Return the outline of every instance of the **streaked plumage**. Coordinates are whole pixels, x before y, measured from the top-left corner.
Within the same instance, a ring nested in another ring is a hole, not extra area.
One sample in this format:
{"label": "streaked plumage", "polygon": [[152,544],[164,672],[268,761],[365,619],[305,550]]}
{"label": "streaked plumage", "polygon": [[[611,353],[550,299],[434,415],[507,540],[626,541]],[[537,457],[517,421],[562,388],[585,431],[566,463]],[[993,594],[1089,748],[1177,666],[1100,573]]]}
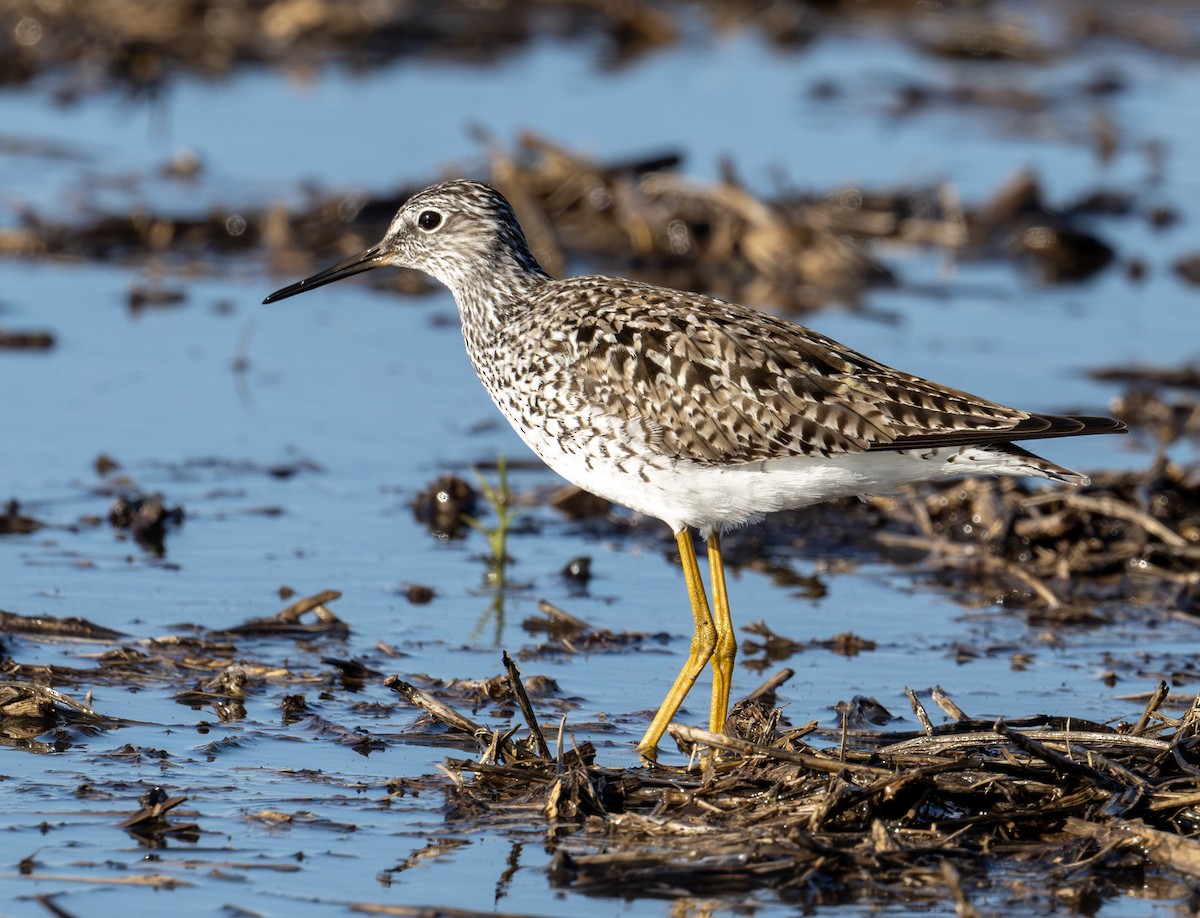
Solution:
{"label": "streaked plumage", "polygon": [[458,304],[468,356],[493,399],[531,449],[565,478],[603,497],[664,520],[679,537],[697,629],[692,655],[639,748],[649,755],[715,645],[712,729],[723,725],[733,651],[722,577],[714,586],[717,620],[714,625],[698,574],[688,569],[691,527],[708,536],[714,579],[720,574],[719,531],[774,511],[843,496],[888,492],[905,483],[966,474],[1030,475],[1080,484],[1086,478],[1014,445],[1010,441],[1123,431],[1124,425],[1113,419],[1041,415],[1005,406],[889,368],[799,325],[714,298],[598,275],[553,280],[536,264],[509,204],[497,191],[476,182],[457,181],[430,187],[406,201],[378,246],[268,297],[268,303],[385,264],[424,270],[450,287]]}

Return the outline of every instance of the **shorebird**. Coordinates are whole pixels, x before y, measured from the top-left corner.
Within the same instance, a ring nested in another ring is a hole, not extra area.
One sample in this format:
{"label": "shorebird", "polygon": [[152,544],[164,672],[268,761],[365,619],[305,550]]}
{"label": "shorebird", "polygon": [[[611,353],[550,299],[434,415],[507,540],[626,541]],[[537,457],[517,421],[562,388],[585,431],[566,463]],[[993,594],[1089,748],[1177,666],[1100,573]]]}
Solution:
{"label": "shorebird", "polygon": [[[695,626],[688,657],[637,749],[653,759],[660,739],[702,670],[711,662],[713,681],[709,728],[718,733],[725,724],[736,648],[720,546],[721,530],[750,523],[768,513],[846,496],[884,494],[910,483],[968,475],[1034,476],[1082,485],[1086,477],[1029,452],[1012,441],[1125,431],[1124,423],[1110,418],[1042,414],[1012,408],[890,368],[811,330],[748,307],[701,295],[602,275],[552,279],[535,260],[508,200],[488,185],[462,180],[440,183],[415,194],[400,208],[379,244],[265,298],[271,303],[377,267],[398,266],[422,270],[448,287],[457,304],[468,357],[492,399],[530,449],[558,474],[585,490],[667,523],[676,537]],[[706,538],[713,601],[710,609],[690,531]]]}

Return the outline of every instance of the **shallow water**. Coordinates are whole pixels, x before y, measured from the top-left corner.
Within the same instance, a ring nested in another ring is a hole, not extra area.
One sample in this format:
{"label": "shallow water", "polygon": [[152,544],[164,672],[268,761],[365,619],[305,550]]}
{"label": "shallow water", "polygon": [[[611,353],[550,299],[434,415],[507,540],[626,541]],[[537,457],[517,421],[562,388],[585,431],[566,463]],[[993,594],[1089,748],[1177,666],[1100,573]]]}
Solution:
{"label": "shallow water", "polygon": [[[633,764],[632,746],[686,651],[688,619],[668,532],[591,535],[545,508],[530,509],[508,548],[515,561],[502,622],[491,610],[482,537],[438,543],[413,518],[408,503],[435,475],[509,458],[518,494],[555,485],[497,416],[466,362],[448,295],[401,300],[349,282],[267,308],[259,300],[284,282],[252,259],[208,264],[197,277],[172,265],[163,283],[187,294],[181,306],[130,312],[126,296],[159,266],[0,260],[0,327],[53,329],[58,345],[49,353],[0,352],[0,479],[28,512],[54,525],[31,536],[0,538],[0,607],[26,615],[81,616],[142,641],[194,624],[218,629],[279,609],[278,587],[343,592],[331,608],[353,628],[347,640],[239,642],[239,652],[313,673],[309,701],[323,718],[389,740],[417,719],[373,678],[355,698],[318,696],[334,679],[322,658],[363,659],[385,672],[483,678],[501,671],[499,652],[536,643],[519,625],[544,597],[598,627],[670,634],[669,644],[522,664],[557,680],[576,724],[609,764]],[[890,364],[1033,409],[1101,412],[1116,388],[1086,379],[1089,366],[1178,362],[1198,356],[1196,295],[1166,269],[1194,240],[1197,132],[1195,64],[1125,47],[1091,48],[1039,69],[941,63],[869,28],[832,35],[803,52],[782,53],[743,33],[714,37],[698,24],[683,45],[603,73],[581,45],[546,42],[490,68],[406,63],[354,76],[331,68],[305,83],[265,70],[211,84],[183,78],[153,105],[102,94],[65,109],[48,103],[51,80],[0,95],[3,133],[67,146],[79,159],[0,151],[8,226],[21,200],[68,221],[87,210],[145,201],[164,211],[298,199],[301,180],[344,189],[387,189],[483,159],[466,128],[479,123],[504,140],[527,128],[605,158],[682,148],[691,177],[712,179],[726,154],[753,188],[770,188],[775,170],[805,189],[946,179],[978,201],[1018,167],[1034,166],[1052,200],[1067,200],[1102,183],[1164,199],[1184,210],[1176,228],[1152,232],[1140,218],[1096,222],[1123,255],[1146,257],[1152,272],[1138,285],[1113,268],[1086,285],[1046,287],[1004,262],[948,264],[927,253],[884,249],[906,286],[870,294],[865,311],[821,312],[809,324]],[[252,692],[244,720],[224,724],[157,691],[95,686],[97,710],[144,724],[70,740],[57,755],[4,751],[6,868],[0,869],[0,909],[40,914],[39,894],[80,915],[139,908],[208,912],[223,905],[274,914],[323,914],[346,903],[420,904],[538,914],[667,914],[670,903],[586,898],[548,885],[546,840],[521,830],[477,832],[446,821],[438,793],[382,801],[389,778],[434,773],[446,750],[396,741],[366,757],[301,723],[281,724],[279,687]],[[730,583],[738,623],[760,619],[800,641],[851,630],[879,644],[853,659],[813,649],[787,661],[797,672],[780,695],[793,722],[838,723],[831,705],[853,695],[873,696],[911,724],[903,689],[942,686],[972,715],[1059,713],[1091,719],[1135,718],[1163,670],[1200,649],[1194,626],[1139,608],[1111,627],[1042,631],[1002,607],[968,608],[893,567],[869,560],[835,568],[798,556],[794,568],[820,572],[829,595],[808,601],[748,570]],[[902,81],[1013,80],[1067,88],[1116,65],[1130,88],[1096,103],[1125,133],[1113,162],[1100,165],[1086,138],[1093,111],[1068,100],[1033,126],[993,112],[942,107],[904,119],[888,114],[891,89]],[[137,485],[187,509],[185,525],[168,535],[165,563],[81,517],[105,515],[110,501],[92,462],[112,455]],[[117,826],[154,784],[189,797],[180,809],[201,828],[200,840],[146,850]],[[1128,437],[1049,443],[1045,453],[1075,468],[1136,468],[1151,462],[1152,450]],[[94,645],[9,639],[9,657],[87,668]],[[198,151],[206,168],[194,184],[156,177],[161,162],[182,147]],[[576,555],[591,555],[595,574],[588,595],[576,596],[557,572]],[[163,874],[179,884],[169,892],[106,883],[140,874]],[[1162,141],[1169,151],[1163,181],[1152,184],[1144,141]],[[410,605],[401,590],[414,582],[434,587],[431,605]],[[267,467],[304,461],[313,466],[281,481]],[[16,861],[29,855],[47,880],[18,877]],[[447,838],[445,849],[394,871],[413,853]],[[842,88],[833,102],[808,94],[818,80]],[[748,692],[761,677],[741,668],[734,694]],[[136,763],[111,755],[127,742],[143,752]],[[686,719],[703,720],[703,686]],[[1146,914],[1144,901],[1104,911]],[[1099,679],[1111,667],[1122,677],[1112,688]],[[960,664],[960,644],[979,652]],[[379,642],[407,655],[384,657]]]}

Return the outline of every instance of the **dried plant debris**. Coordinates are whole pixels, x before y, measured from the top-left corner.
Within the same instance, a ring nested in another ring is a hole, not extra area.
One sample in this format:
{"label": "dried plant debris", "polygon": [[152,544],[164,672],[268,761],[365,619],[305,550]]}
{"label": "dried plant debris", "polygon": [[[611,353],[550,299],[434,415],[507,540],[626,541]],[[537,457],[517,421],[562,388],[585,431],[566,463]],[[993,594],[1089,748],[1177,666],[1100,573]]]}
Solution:
{"label": "dried plant debris", "polygon": [[[349,634],[349,625],[329,609],[328,605],[341,597],[341,592],[334,590],[325,590],[296,601],[272,616],[252,619],[213,634],[217,635],[265,637],[303,638],[327,636],[343,638]],[[311,613],[312,621],[303,620]]]}
{"label": "dried plant debris", "polygon": [[[90,673],[107,684],[141,675],[151,679],[164,674],[185,677],[193,673],[206,682],[223,673],[231,679],[234,671],[225,672],[233,660],[240,657],[238,665],[252,681],[260,679],[283,681],[275,677],[302,678],[279,665],[255,662],[242,654],[234,639],[277,637],[302,640],[320,635],[346,636],[350,627],[325,606],[342,596],[337,590],[326,590],[296,601],[273,616],[253,619],[231,628],[210,631],[198,625],[181,624],[174,627],[184,633],[137,639],[78,617],[29,616],[0,610],[0,632],[29,641],[97,643],[111,645],[97,653],[79,654],[95,660],[99,666]],[[370,675],[375,672],[361,663],[337,661],[319,656],[320,651],[314,647],[311,658],[315,664],[326,663],[342,671]],[[12,662],[4,664],[9,671],[23,667],[30,673],[42,671],[61,677],[75,677],[80,671],[58,666],[40,668]],[[311,613],[313,622],[302,620]]]}
{"label": "dried plant debris", "polygon": [[176,693],[175,700],[179,703],[195,709],[211,707],[221,723],[235,722],[244,720],[247,714],[245,704],[250,676],[245,669],[239,666],[232,666],[212,677],[201,680],[190,689]]}
{"label": "dried plant debris", "polygon": [[552,274],[562,273],[569,253],[613,264],[611,269],[681,288],[709,291],[739,301],[807,308],[830,299],[853,300],[870,285],[891,283],[892,273],[847,235],[804,217],[803,207],[786,201],[762,201],[744,189],[731,173],[720,184],[704,185],[688,181],[674,171],[676,157],[600,165],[535,136],[526,136],[516,157],[492,145],[490,179],[513,202],[535,253]]}
{"label": "dried plant debris", "polygon": [[1140,428],[1149,432],[1160,445],[1164,447],[1183,439],[1200,444],[1200,401],[1193,397],[1176,397],[1157,389],[1140,386],[1132,386],[1112,401],[1113,412],[1123,417],[1136,417]]}
{"label": "dried plant debris", "polygon": [[[762,197],[745,188],[728,165],[721,180],[705,184],[683,177],[677,152],[603,164],[563,148],[542,137],[528,135],[512,150],[484,139],[490,163],[484,175],[512,201],[536,255],[553,275],[584,269],[631,276],[673,287],[709,292],[743,302],[809,311],[832,302],[856,303],[869,288],[896,283],[896,272],[873,251],[883,242],[938,247],[954,257],[1014,259],[1032,264],[1047,283],[1086,279],[1113,263],[1115,251],[1092,227],[1097,215],[1150,217],[1151,207],[1136,207],[1127,194],[1096,194],[1061,207],[1046,201],[1034,173],[1022,171],[976,207],[962,203],[952,185],[903,188],[887,194],[854,187],[802,193],[791,189]],[[265,248],[275,270],[292,276],[362,249],[383,235],[396,209],[418,187],[412,186],[381,194],[320,197],[296,211],[248,209],[235,216],[238,226],[256,227],[237,236],[241,247]],[[231,216],[207,218],[133,215],[76,227],[47,225],[31,214],[23,219],[30,252],[106,259],[169,254],[206,263],[229,237]],[[431,281],[415,271],[401,270],[370,275],[364,282],[415,294],[435,289]]]}
{"label": "dried plant debris", "polygon": [[13,331],[0,328],[0,350],[51,350],[56,342],[53,333],[48,331]]}
{"label": "dried plant debris", "polygon": [[674,40],[672,19],[654,9],[592,1],[567,3],[537,0],[490,7],[468,2],[437,0],[382,6],[368,15],[349,0],[262,3],[207,0],[193,4],[163,6],[153,0],[114,0],[84,4],[76,16],[69,9],[29,0],[12,0],[0,6],[0,25],[8,40],[0,82],[26,82],[45,70],[65,71],[73,76],[60,91],[64,96],[115,84],[146,92],[156,90],[181,71],[216,77],[241,66],[277,63],[308,72],[325,62],[338,62],[358,68],[383,65],[398,58],[432,54],[474,62],[495,59],[527,44],[535,35],[608,35],[608,56],[618,60]]}
{"label": "dried plant debris", "polygon": [[605,499],[592,494],[574,485],[564,485],[555,489],[549,498],[548,503],[569,519],[577,521],[599,518],[608,519],[612,509],[611,503]]}
{"label": "dried plant debris", "polygon": [[1181,257],[1174,262],[1173,269],[1179,277],[1191,285],[1200,285],[1200,253],[1190,253]]}
{"label": "dried plant debris", "polygon": [[466,518],[478,516],[478,496],[474,487],[462,478],[449,474],[443,474],[425,488],[413,499],[412,506],[415,519],[426,527],[432,535],[440,539],[455,540],[464,538],[469,530]]}
{"label": "dried plant debris", "polygon": [[605,652],[641,646],[650,642],[664,644],[670,640],[670,635],[665,633],[648,634],[628,631],[617,633],[607,629],[599,629],[544,600],[538,602],[538,609],[546,618],[529,617],[522,622],[523,629],[530,634],[545,633],[550,640],[520,651],[520,659],[527,660],[551,654],[568,654]]}
{"label": "dried plant debris", "polygon": [[432,587],[422,584],[410,584],[401,588],[400,593],[405,596],[409,603],[416,605],[425,605],[429,603],[436,597],[437,593]]}
{"label": "dried plant debris", "polygon": [[589,583],[592,576],[591,566],[592,560],[591,556],[581,555],[569,560],[560,571],[560,575],[574,594],[586,595]]}
{"label": "dried plant debris", "polygon": [[[287,480],[300,475],[324,473],[324,467],[310,458],[298,457],[276,462],[261,462],[253,460],[214,456],[190,458],[176,462],[165,462],[160,464],[171,476],[173,480],[184,482],[196,481],[202,477],[222,478],[244,476],[265,476],[279,480]],[[121,468],[115,461],[107,457],[97,458],[98,471],[101,459],[108,460],[102,475]],[[113,481],[119,484],[130,479],[118,475]]]}
{"label": "dried plant debris", "polygon": [[126,637],[122,633],[96,624],[81,617],[27,616],[16,613],[0,610],[0,633],[26,636],[47,639],[111,642],[122,640]]}
{"label": "dried plant debris", "polygon": [[1200,394],[1200,365],[1185,365],[1177,367],[1103,367],[1092,370],[1088,374],[1091,378],[1101,380],[1112,380],[1155,388],[1164,387],[1174,387],[1194,390]]}
{"label": "dried plant debris", "polygon": [[166,817],[169,812],[187,800],[186,796],[170,796],[162,787],[154,787],[139,799],[140,808],[118,824],[132,835],[145,847],[160,848],[165,846],[167,837],[195,843],[199,839],[201,829],[194,823],[175,823]]}
{"label": "dried plant debris", "polygon": [[[901,268],[883,262],[877,243],[883,240],[942,247],[955,256],[1017,259],[1030,264],[1050,283],[1086,279],[1112,265],[1118,253],[1095,228],[1097,215],[1143,217],[1158,227],[1173,211],[1136,193],[1104,191],[1067,205],[1047,202],[1033,173],[1021,173],[977,207],[962,203],[952,185],[902,188],[890,193],[850,188],[754,195],[727,165],[720,181],[704,184],[684,179],[677,149],[602,164],[532,135],[512,151],[488,141],[488,177],[514,202],[535,251],[552,274],[583,267],[721,295],[740,301],[811,310],[832,301],[855,303],[870,287],[894,282]],[[694,16],[695,0],[673,0],[657,5],[517,0],[492,8],[465,1],[392,5],[366,16],[349,0],[261,3],[244,0],[206,0],[165,9],[150,0],[113,0],[83,5],[48,5],[40,0],[0,1],[0,35],[8,38],[0,80],[23,81],[51,69],[76,92],[117,83],[142,89],[158,87],[180,71],[214,76],[238,67],[280,62],[308,70],[331,58],[365,68],[413,53],[488,58],[542,35],[608,35],[614,60],[671,42],[680,31],[676,19]],[[0,252],[12,255],[48,255],[138,262],[151,255],[169,264],[211,265],[216,254],[266,250],[276,270],[290,276],[364,248],[380,236],[397,207],[417,185],[371,194],[313,195],[309,205],[298,209],[226,206],[202,213],[106,212],[100,204],[84,209],[89,221],[79,226],[25,209],[0,236]],[[793,47],[813,39],[838,17],[889,16],[928,53],[974,60],[1045,60],[1063,55],[1095,35],[1196,53],[1197,31],[1176,4],[1158,3],[1132,17],[1116,5],[1063,0],[1040,14],[1062,21],[1058,30],[1014,16],[994,2],[954,5],[924,14],[886,1],[818,4],[792,0],[767,5],[704,0],[702,7],[716,27],[752,28]],[[1080,105],[1123,89],[1121,77],[1101,75],[1048,99],[1044,92],[965,85],[960,88],[901,87],[899,114],[934,101],[1002,106],[1023,111]],[[129,292],[134,309],[178,303],[177,290],[158,282]],[[395,270],[363,279],[410,292],[432,289],[430,281],[413,272]],[[167,162],[160,174],[189,182],[204,166],[193,153]],[[1098,151],[1111,157],[1117,130],[1098,115],[1093,132]],[[1172,266],[1188,284],[1197,276],[1193,256]],[[1145,274],[1145,262],[1125,260],[1130,273]],[[1042,43],[1051,32],[1059,37],[1054,47]]]}
{"label": "dried plant debris", "polygon": [[118,721],[103,716],[94,710],[89,703],[80,702],[68,695],[42,684],[4,680],[0,684],[0,731],[6,736],[12,736],[11,730],[23,731],[36,726],[38,735],[54,727],[68,722],[107,727],[115,726]]}
{"label": "dried plant debris", "polygon": [[11,499],[5,506],[4,511],[0,516],[0,535],[27,535],[36,532],[45,525],[42,521],[22,513],[20,503],[15,499]]}
{"label": "dried plant debris", "polygon": [[[1134,14],[1121,4],[1066,0],[1042,10],[1036,21],[1019,17],[997,2],[944,5],[926,11],[889,0],[834,0],[817,4],[800,0],[749,4],[735,0],[667,0],[653,4],[612,3],[605,0],[522,0],[490,5],[464,0],[426,0],[373,7],[369,16],[352,0],[285,0],[266,4],[249,0],[206,0],[185,4],[163,4],[150,0],[107,0],[71,6],[28,0],[10,0],[0,5],[0,32],[6,39],[0,66],[0,84],[24,83],[47,72],[56,76],[60,96],[67,100],[81,93],[117,85],[136,92],[155,93],[181,72],[216,78],[241,67],[276,64],[307,73],[331,61],[359,70],[407,58],[489,61],[510,54],[540,38],[587,38],[601,65],[617,66],[677,42],[700,10],[719,29],[750,28],[780,47],[800,47],[856,18],[893,17],[925,53],[967,61],[1046,61],[1062,57],[1090,39],[1122,41],[1181,56],[1193,53],[1197,42],[1184,5],[1156,3]],[[188,157],[171,168],[185,180],[198,166]]]}
{"label": "dried plant debris", "polygon": [[[140,209],[128,213],[105,214],[82,226],[75,226],[27,209],[19,213],[19,227],[9,231],[1,252],[24,257],[51,255],[106,261],[140,261],[149,255],[229,255],[256,249],[262,242],[260,230],[264,223],[263,219],[232,210],[216,209],[201,216],[153,214]],[[179,304],[187,294],[160,287],[138,287],[128,292],[126,302],[131,311]]]}
{"label": "dried plant debris", "polygon": [[970,481],[873,504],[883,515],[876,520],[875,540],[892,550],[918,550],[922,566],[936,568],[935,579],[965,595],[1031,609],[1046,621],[1105,621],[1105,602],[1128,608],[1196,608],[1200,563],[1200,468],[1186,469],[1164,460],[1144,473],[1110,472],[1097,474],[1091,486],[1073,490],[1033,490],[1022,482]]}
{"label": "dried plant debris", "polygon": [[307,732],[325,741],[350,748],[358,754],[366,757],[372,753],[386,748],[387,742],[373,736],[361,726],[351,729],[315,714],[310,714],[304,721]]}
{"label": "dried plant debris", "polygon": [[1138,432],[1148,434],[1163,448],[1181,440],[1200,442],[1200,365],[1186,364],[1173,367],[1101,367],[1088,374],[1096,379],[1124,382],[1129,386],[1113,403],[1113,410],[1119,417],[1128,419]]}
{"label": "dried plant debris", "polygon": [[876,706],[853,727],[851,710],[864,710],[862,703],[843,705],[843,728],[828,734],[781,729],[778,713],[757,701],[743,702],[724,735],[675,724],[670,734],[694,755],[689,766],[622,769],[597,765],[591,744],[574,745],[563,731],[538,725],[529,711],[525,731],[480,725],[435,699],[435,718],[473,736],[482,756],[474,760],[448,759],[446,820],[466,833],[498,825],[545,824],[553,859],[553,884],[596,896],[650,895],[671,898],[769,893],[802,908],[860,900],[934,903],[997,894],[1017,910],[1055,906],[1065,893],[1089,888],[1100,901],[1155,882],[1193,883],[1200,872],[1200,732],[1200,698],[1178,719],[1161,711],[1169,692],[1164,682],[1150,698],[1137,724],[1108,725],[1044,716],[1007,721],[970,719],[939,690],[934,697],[953,722],[935,726],[916,693],[909,693],[922,730],[881,730],[875,725],[895,720]]}
{"label": "dried plant debris", "polygon": [[1110,245],[1080,225],[1080,212],[1086,217],[1088,208],[1082,205],[1060,210],[1054,208],[1045,201],[1036,174],[1026,169],[1006,183],[984,206],[966,218],[969,240],[976,245],[1001,245],[1011,254],[1033,261],[1045,282],[1054,283],[1087,279],[1109,265],[1116,254]]}
{"label": "dried plant debris", "polygon": [[[89,667],[54,664],[27,664],[11,658],[0,661],[0,742],[39,752],[49,752],[72,745],[82,734],[123,725],[90,707],[92,686],[117,686],[127,690],[166,689],[182,706],[211,710],[221,724],[246,721],[249,697],[278,691],[287,723],[315,715],[296,690],[320,685],[323,699],[333,699],[337,690],[360,692],[368,679],[377,680],[381,674],[362,663],[322,658],[315,647],[307,656],[302,647],[292,650],[287,661],[258,660],[230,640],[230,636],[247,639],[280,635],[306,642],[316,634],[347,634],[347,626],[321,605],[338,597],[337,591],[326,591],[291,605],[276,619],[250,622],[244,634],[236,631],[175,635],[139,641],[79,618],[56,619],[0,612],[0,631],[14,636],[10,653],[33,641],[101,643],[101,651],[73,651],[75,657],[92,662]],[[88,686],[87,700],[81,703],[53,686]],[[297,617],[321,609],[313,626],[299,622]],[[354,708],[358,716],[379,716],[358,706]]]}
{"label": "dried plant debris", "polygon": [[876,643],[851,632],[844,632],[827,639],[813,639],[807,643],[799,642],[776,633],[762,621],[751,623],[743,628],[743,632],[759,637],[761,641],[745,639],[741,646],[741,652],[752,657],[762,653],[763,660],[757,661],[761,667],[768,662],[775,662],[787,659],[807,649],[823,649],[842,656],[850,657],[876,650]]}
{"label": "dried plant debris", "polygon": [[[612,272],[630,274],[680,287],[707,290],[744,300],[808,306],[836,296],[854,297],[874,278],[885,281],[889,273],[849,242],[831,232],[790,225],[787,216],[735,186],[689,185],[671,171],[677,156],[603,166],[572,155],[539,138],[527,138],[518,158],[494,148],[489,178],[512,200],[537,255],[552,273],[564,272],[568,258],[583,258]],[[276,262],[298,272],[314,258],[340,257],[383,233],[397,206],[416,188],[407,188],[396,194],[348,206],[345,200],[333,201],[289,218],[273,236]],[[396,272],[367,282],[388,283],[408,293],[432,289],[428,281],[412,272]]]}
{"label": "dried plant debris", "polygon": [[321,662],[335,670],[341,688],[349,692],[357,694],[365,690],[368,682],[377,682],[383,676],[382,672],[371,667],[359,660],[347,660],[331,657],[322,657]]}
{"label": "dried plant debris", "polygon": [[129,291],[127,297],[127,303],[131,312],[136,313],[149,309],[156,309],[181,306],[187,302],[187,294],[182,290],[166,288],[159,283],[149,285],[140,283],[133,286]]}
{"label": "dried plant debris", "polygon": [[1055,50],[1044,43],[1044,33],[1025,20],[981,13],[974,16],[962,15],[955,17],[929,17],[916,19],[912,31],[913,40],[920,48],[935,56],[973,60],[1003,60],[1042,63],[1052,56]]}
{"label": "dried plant debris", "polygon": [[182,525],[185,515],[182,506],[166,507],[160,494],[143,495],[136,493],[117,497],[109,510],[109,522],[117,531],[128,531],[139,546],[160,558],[166,555],[165,539],[169,528],[174,529]]}
{"label": "dried plant debris", "polygon": [[[459,679],[443,680],[424,675],[411,676],[412,682],[399,680],[394,675],[385,680],[385,684],[404,695],[412,703],[424,707],[422,703],[413,698],[433,698],[435,694],[459,706],[468,708],[474,712],[486,707],[510,713],[517,701],[518,690],[514,689],[510,674],[506,672],[486,679]],[[522,682],[519,691],[538,699],[540,703],[549,704],[561,702],[569,704],[571,699],[561,699],[561,692],[555,680],[544,676],[530,676]],[[455,726],[473,733],[473,726],[465,720]]]}

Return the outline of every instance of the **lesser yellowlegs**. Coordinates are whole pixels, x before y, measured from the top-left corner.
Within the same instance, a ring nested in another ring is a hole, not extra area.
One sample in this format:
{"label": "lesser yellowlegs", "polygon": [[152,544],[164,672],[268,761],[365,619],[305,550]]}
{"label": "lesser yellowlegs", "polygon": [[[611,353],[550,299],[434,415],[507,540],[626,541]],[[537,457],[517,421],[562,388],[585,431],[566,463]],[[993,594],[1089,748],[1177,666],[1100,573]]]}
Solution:
{"label": "lesser yellowlegs", "polygon": [[[687,660],[637,748],[649,757],[701,671],[711,661],[714,675],[709,728],[720,732],[726,717],[736,645],[725,586],[719,532],[777,510],[796,508],[837,497],[886,493],[911,482],[975,474],[1034,476],[1078,484],[1088,479],[1014,445],[1011,441],[1124,431],[1124,424],[1111,418],[1042,415],[1014,409],[892,369],[815,332],[756,310],[712,298],[616,278],[584,275],[555,281],[535,261],[508,201],[491,187],[471,181],[450,181],[420,191],[402,206],[378,245],[265,298],[270,303],[385,264],[422,270],[448,286],[457,302],[468,356],[489,394],[528,446],[560,475],[590,492],[666,522],[676,535],[694,620],[694,632]],[[695,528],[707,539],[713,604],[710,610],[690,533]]]}

